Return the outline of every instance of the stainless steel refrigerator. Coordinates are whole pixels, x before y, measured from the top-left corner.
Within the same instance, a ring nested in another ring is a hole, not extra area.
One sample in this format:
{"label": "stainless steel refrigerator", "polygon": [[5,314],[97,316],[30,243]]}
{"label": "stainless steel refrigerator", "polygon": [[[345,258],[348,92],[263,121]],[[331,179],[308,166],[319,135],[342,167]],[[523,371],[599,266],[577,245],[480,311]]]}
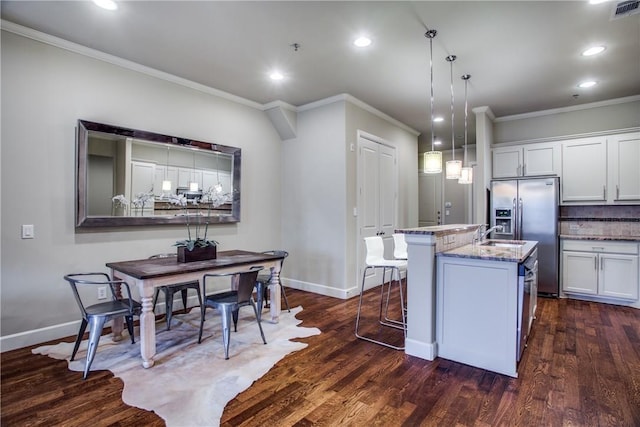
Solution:
{"label": "stainless steel refrigerator", "polygon": [[518,179],[508,180],[495,180],[491,182],[490,194],[491,200],[490,206],[491,226],[502,225],[501,232],[494,231],[491,237],[495,239],[522,240],[533,240],[538,241],[538,293],[557,296],[559,292],[559,248],[558,225],[559,199],[559,178],[555,177]]}

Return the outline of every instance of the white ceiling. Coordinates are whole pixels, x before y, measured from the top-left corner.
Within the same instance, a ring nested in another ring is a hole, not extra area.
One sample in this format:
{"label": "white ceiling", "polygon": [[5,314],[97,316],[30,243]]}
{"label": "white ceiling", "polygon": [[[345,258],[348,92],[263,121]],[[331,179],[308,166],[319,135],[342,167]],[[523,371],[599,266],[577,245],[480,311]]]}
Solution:
{"label": "white ceiling", "polygon": [[[452,53],[458,57],[453,66],[457,145],[464,133],[464,84],[459,76],[469,72],[469,108],[488,105],[497,117],[571,106],[640,94],[640,13],[612,21],[612,2],[592,6],[586,1],[424,1],[420,2],[266,1],[251,2],[237,1],[121,1],[116,12],[101,10],[88,1],[1,1],[3,19],[263,104],[278,100],[299,106],[345,92],[419,131],[427,133],[426,141],[430,141],[429,74],[429,43],[424,34],[428,28],[439,31],[434,41],[435,112],[444,116],[445,122],[436,126],[436,134],[450,141],[450,65],[444,58]],[[354,48],[351,40],[364,32],[374,40],[368,49]],[[594,44],[604,44],[608,50],[594,57],[583,57],[580,52]],[[576,84],[585,79],[595,79],[600,83],[592,89],[579,89]],[[286,78],[276,84],[267,75],[276,67]],[[474,119],[470,111],[470,140],[473,140]],[[298,52],[290,45],[299,43]]]}

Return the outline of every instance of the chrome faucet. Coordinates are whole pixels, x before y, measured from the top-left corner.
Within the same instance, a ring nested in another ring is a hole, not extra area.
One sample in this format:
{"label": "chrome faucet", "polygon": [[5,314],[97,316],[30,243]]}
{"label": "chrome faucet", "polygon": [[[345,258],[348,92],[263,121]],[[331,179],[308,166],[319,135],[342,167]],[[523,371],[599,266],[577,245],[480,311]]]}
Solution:
{"label": "chrome faucet", "polygon": [[[476,241],[480,242],[484,241],[489,234],[494,231],[496,231],[500,232],[504,229],[502,225],[496,225],[488,229],[487,230],[485,225],[482,226],[477,229],[477,236]],[[485,231],[482,231],[484,227]]]}

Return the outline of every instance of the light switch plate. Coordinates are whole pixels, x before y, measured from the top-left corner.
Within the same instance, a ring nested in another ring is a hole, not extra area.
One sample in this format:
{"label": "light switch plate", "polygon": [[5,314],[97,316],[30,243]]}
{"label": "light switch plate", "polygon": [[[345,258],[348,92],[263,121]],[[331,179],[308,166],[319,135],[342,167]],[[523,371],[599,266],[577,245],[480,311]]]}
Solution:
{"label": "light switch plate", "polygon": [[34,225],[22,225],[21,231],[21,235],[22,239],[32,239],[35,237],[34,232]]}

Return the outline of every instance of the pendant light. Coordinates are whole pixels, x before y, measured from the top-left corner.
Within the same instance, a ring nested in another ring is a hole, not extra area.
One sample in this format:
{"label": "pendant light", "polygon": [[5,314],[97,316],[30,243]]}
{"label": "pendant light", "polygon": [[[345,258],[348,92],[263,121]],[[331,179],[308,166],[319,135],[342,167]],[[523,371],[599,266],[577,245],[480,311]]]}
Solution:
{"label": "pendant light", "polygon": [[170,192],[171,190],[171,182],[168,178],[169,158],[169,152],[170,148],[167,144],[167,159],[165,171],[164,175],[164,179],[162,182],[162,191],[165,192],[165,191]]}
{"label": "pendant light", "polygon": [[446,179],[459,179],[461,174],[462,162],[459,160],[455,160],[455,142],[454,119],[454,98],[453,75],[453,62],[458,58],[454,55],[450,55],[445,58],[450,64],[450,78],[451,100],[451,131],[452,153],[452,160],[446,162],[446,170],[445,168]]}
{"label": "pendant light", "polygon": [[435,151],[434,116],[434,105],[433,72],[433,39],[437,34],[437,30],[428,30],[424,35],[429,39],[430,47],[430,103],[431,111],[430,109],[431,125],[431,151],[423,153],[423,172],[429,174],[434,174],[442,172],[442,152]]}
{"label": "pendant light", "polygon": [[464,154],[464,158],[463,166],[461,170],[461,174],[458,183],[463,184],[473,184],[473,168],[469,166],[467,155],[467,136],[468,132],[467,128],[468,116],[468,102],[467,91],[468,81],[471,77],[471,74],[466,74],[460,77],[465,81],[465,116],[464,125],[465,131]]}

